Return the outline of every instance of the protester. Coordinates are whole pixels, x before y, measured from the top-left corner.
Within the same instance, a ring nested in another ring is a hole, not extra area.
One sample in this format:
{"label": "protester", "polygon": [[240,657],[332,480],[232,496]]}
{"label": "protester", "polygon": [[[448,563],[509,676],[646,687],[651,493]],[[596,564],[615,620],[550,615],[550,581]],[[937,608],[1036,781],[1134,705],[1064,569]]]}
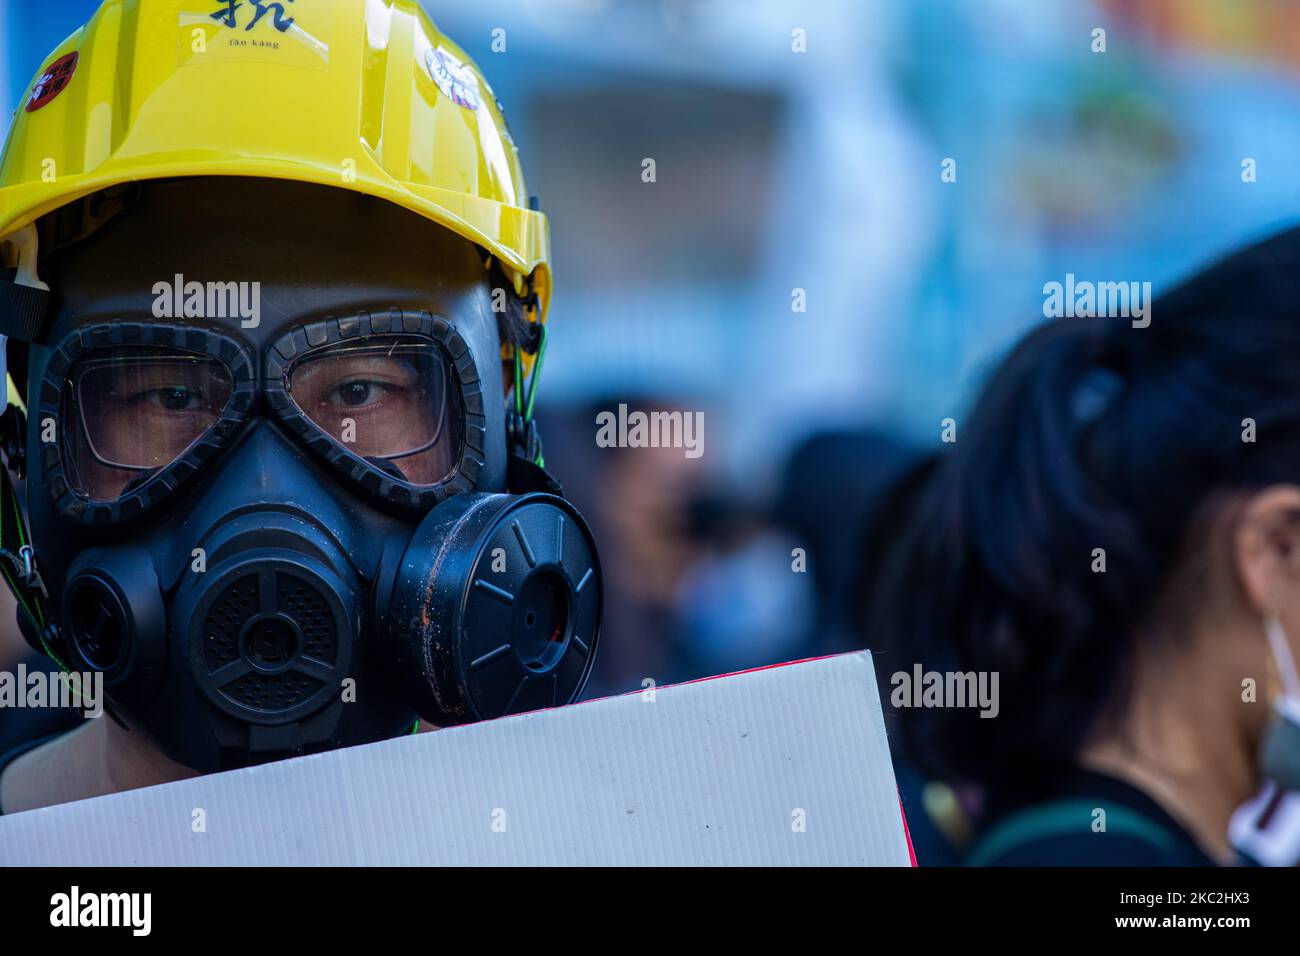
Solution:
{"label": "protester", "polygon": [[[1300,324],[1300,230],[1290,230],[1230,256],[1154,301],[1146,328],[1121,318],[1073,318],[1050,322],[1027,336],[992,376],[930,481],[903,542],[879,573],[870,618],[870,646],[888,646],[884,670],[936,672],[944,685],[922,703],[882,685],[887,713],[900,713],[909,753],[939,779],[978,787],[977,841],[968,861],[986,864],[1229,864],[1238,859],[1227,838],[1232,812],[1257,793],[1267,775],[1285,779],[1299,763],[1284,712],[1300,689],[1292,660],[1300,649]],[[943,696],[957,675],[997,691],[991,709]]]}
{"label": "protester", "polygon": [[[579,695],[596,657],[602,572],[587,525],[548,471],[535,415],[551,287],[549,225],[525,188],[521,158],[484,76],[417,4],[309,3],[260,27],[264,41],[241,39],[268,10],[229,8],[185,59],[155,54],[176,39],[175,7],[103,5],[39,75],[11,130],[0,180],[0,342],[18,390],[0,424],[7,469],[0,468],[0,565],[30,647],[84,682],[102,718],[36,746],[32,739],[0,756],[0,810],[9,813],[403,735],[423,721],[442,727],[568,703]],[[408,94],[374,97],[372,57],[408,77]],[[107,115],[117,116],[112,149],[87,170],[83,147]],[[172,109],[124,109],[105,76],[130,77],[132,103],[171,103]],[[232,74],[259,91],[253,111],[228,103]],[[325,51],[330,70],[303,69]],[[21,502],[9,475],[28,478]]]}

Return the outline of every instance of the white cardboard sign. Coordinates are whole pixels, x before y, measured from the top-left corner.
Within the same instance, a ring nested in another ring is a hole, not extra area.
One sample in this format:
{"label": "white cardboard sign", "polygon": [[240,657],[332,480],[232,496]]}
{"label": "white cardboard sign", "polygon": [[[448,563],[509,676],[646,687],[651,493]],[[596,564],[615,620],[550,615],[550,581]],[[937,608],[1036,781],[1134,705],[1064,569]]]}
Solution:
{"label": "white cardboard sign", "polygon": [[0,817],[0,865],[910,865],[910,854],[869,655],[863,652],[752,671],[356,747]]}

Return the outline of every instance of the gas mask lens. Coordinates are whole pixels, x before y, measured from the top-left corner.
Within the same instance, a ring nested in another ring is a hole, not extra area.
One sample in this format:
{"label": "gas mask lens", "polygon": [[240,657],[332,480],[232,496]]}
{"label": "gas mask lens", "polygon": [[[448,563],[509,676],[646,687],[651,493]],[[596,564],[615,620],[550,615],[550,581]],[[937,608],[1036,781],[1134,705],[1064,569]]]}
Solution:
{"label": "gas mask lens", "polygon": [[446,355],[436,343],[413,337],[380,335],[355,343],[342,343],[309,352],[287,369],[284,386],[292,401],[318,429],[345,448],[394,477],[413,485],[433,485],[450,477],[458,462],[461,444],[462,416]]}
{"label": "gas mask lens", "polygon": [[64,394],[64,441],[68,480],[74,491],[92,500],[113,500],[180,457],[218,421],[229,401],[234,387],[229,369],[217,359],[184,351],[150,347],[115,347],[90,353],[74,362]]}

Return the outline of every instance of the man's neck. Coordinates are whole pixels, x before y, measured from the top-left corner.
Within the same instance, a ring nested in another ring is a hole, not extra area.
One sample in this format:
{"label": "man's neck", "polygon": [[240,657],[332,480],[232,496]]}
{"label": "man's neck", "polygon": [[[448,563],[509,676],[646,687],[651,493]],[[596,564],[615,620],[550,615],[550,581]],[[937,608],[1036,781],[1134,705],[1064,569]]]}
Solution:
{"label": "man's neck", "polygon": [[6,768],[0,780],[0,805],[7,814],[109,794],[196,776],[195,772],[169,759],[142,737],[118,725],[110,716],[86,720],[84,725],[21,756]]}

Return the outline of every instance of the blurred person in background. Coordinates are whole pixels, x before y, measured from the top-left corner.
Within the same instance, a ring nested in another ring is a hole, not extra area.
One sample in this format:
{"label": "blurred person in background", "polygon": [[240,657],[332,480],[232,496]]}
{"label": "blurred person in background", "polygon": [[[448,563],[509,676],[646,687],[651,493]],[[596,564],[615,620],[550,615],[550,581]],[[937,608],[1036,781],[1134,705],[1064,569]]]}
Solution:
{"label": "blurred person in background", "polygon": [[821,430],[798,445],[785,462],[778,491],[770,508],[771,524],[788,532],[807,555],[813,593],[799,649],[801,657],[850,652],[861,647],[857,608],[859,550],[875,555],[891,533],[888,521],[892,500],[916,465],[919,455],[915,447],[884,426],[855,430]]}
{"label": "blurred person in background", "polygon": [[[631,412],[688,411],[700,404],[683,395],[647,393],[629,401],[611,397],[587,405],[547,410],[542,419],[548,446],[564,463],[557,472],[569,496],[584,510],[602,541],[610,574],[606,598],[606,631],[611,637],[597,663],[588,696],[637,690],[646,677],[669,683],[786,660],[848,652],[861,646],[857,623],[859,549],[878,551],[894,532],[886,517],[895,494],[921,457],[915,448],[883,427],[823,430],[798,444],[785,458],[775,489],[744,487],[708,466],[709,458],[694,459],[673,448],[599,448],[593,440],[597,416],[623,402]],[[712,409],[704,420],[718,422]]]}
{"label": "blurred person in background", "polygon": [[905,540],[882,571],[870,617],[874,635],[890,649],[878,659],[882,671],[998,674],[998,707],[991,715],[969,706],[920,706],[891,694],[889,675],[881,678],[887,713],[900,714],[908,752],[940,780],[977,786],[982,796],[969,863],[1004,865],[1206,865],[1239,862],[1228,836],[1230,817],[1271,776],[1281,788],[1300,788],[1297,724],[1300,690],[1293,661],[1300,649],[1300,319],[1300,230],[1289,231],[1234,254],[1154,301],[1148,329],[1114,318],[1072,318],[1052,322],[1027,336],[994,374],[926,488]]}
{"label": "blurred person in background", "polygon": [[[877,461],[861,480],[863,485],[875,491],[867,519],[854,529],[857,552],[846,560],[848,593],[842,619],[852,626],[856,639],[853,646],[870,648],[878,673],[884,675],[906,666],[906,648],[881,647],[871,598],[875,583],[888,575],[891,562],[915,515],[919,503],[942,457],[937,454],[891,441],[887,468],[878,467]],[[899,726],[899,711],[889,706],[888,695],[882,693],[883,715],[900,796],[908,824],[913,850],[921,866],[960,864],[963,845],[969,840],[969,819],[957,790],[941,781],[929,779],[914,759]],[[882,691],[889,686],[881,680]]]}
{"label": "blurred person in background", "polygon": [[691,504],[707,485],[707,459],[690,457],[676,447],[601,447],[597,444],[598,416],[626,405],[627,413],[676,412],[689,415],[700,406],[683,395],[649,392],[635,395],[609,396],[572,406],[552,405],[539,419],[547,437],[547,458],[556,460],[556,476],[563,483],[566,495],[585,513],[602,543],[602,562],[608,573],[605,589],[604,633],[613,637],[605,641],[585,694],[590,699],[640,689],[647,678],[660,685],[702,676],[687,663],[678,598],[679,589],[703,555],[706,543],[700,540],[692,519]]}

